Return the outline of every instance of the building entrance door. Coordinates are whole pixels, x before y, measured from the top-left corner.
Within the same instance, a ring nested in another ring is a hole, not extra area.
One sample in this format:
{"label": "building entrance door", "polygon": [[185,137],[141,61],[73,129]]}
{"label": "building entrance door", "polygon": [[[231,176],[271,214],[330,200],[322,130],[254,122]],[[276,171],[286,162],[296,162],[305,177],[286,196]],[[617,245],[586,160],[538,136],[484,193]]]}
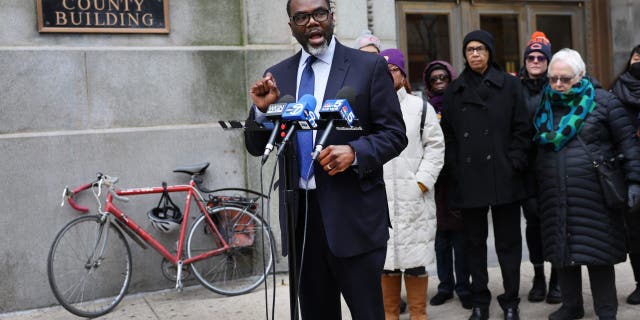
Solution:
{"label": "building entrance door", "polygon": [[413,1],[396,1],[399,46],[407,58],[409,79],[414,90],[423,90],[422,72],[427,63],[436,59],[449,61],[460,72],[464,66],[464,58],[462,50],[462,42],[464,35],[473,30],[483,29],[494,34],[495,44],[494,61],[509,73],[516,74],[523,65],[523,52],[533,31],[543,31],[551,41],[553,53],[566,47],[578,50],[586,61],[590,58],[585,53],[584,39],[588,36],[585,29],[585,9],[581,1],[538,1],[534,3],[522,1],[486,1],[477,0],[468,2],[458,1],[419,2]]}

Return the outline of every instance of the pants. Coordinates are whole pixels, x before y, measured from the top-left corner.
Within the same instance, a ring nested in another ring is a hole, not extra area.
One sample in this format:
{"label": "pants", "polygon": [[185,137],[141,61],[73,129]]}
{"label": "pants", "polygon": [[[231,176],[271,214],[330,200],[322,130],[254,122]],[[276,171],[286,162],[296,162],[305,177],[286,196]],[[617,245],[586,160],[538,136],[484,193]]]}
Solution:
{"label": "pants", "polygon": [[[516,202],[508,204],[491,206],[495,241],[495,246],[503,279],[503,285],[505,292],[497,297],[500,306],[504,309],[517,307],[520,300],[518,296],[519,292],[521,254],[522,250],[522,243],[520,227],[520,202]],[[472,281],[471,285],[472,301],[474,307],[489,307],[491,299],[491,294],[488,288],[487,253],[488,222],[487,215],[489,207],[481,207],[461,210],[463,216],[465,233],[467,237],[467,263]]]}
{"label": "pants", "polygon": [[[440,282],[438,286],[438,292],[450,294],[455,290],[458,296],[470,295],[469,282],[469,274],[466,263],[465,248],[465,237],[463,232],[458,230],[454,231],[450,230],[437,230],[435,238],[435,248],[437,268],[437,272]],[[455,267],[455,279],[454,276],[454,265]]]}
{"label": "pants", "polygon": [[540,221],[538,213],[538,205],[537,200],[534,196],[524,201],[522,208],[526,222],[526,241],[529,252],[529,259],[532,264],[536,265],[540,265],[544,263],[542,244]]}
{"label": "pants", "polygon": [[301,191],[299,216],[296,230],[297,272],[300,278],[299,289],[300,308],[303,320],[322,319],[342,320],[340,294],[342,294],[349,308],[353,319],[384,319],[384,312],[381,283],[382,272],[386,255],[386,246],[352,257],[335,257],[329,249],[320,210],[315,191],[309,191],[306,236],[303,253],[303,243],[305,216],[305,192]]}
{"label": "pants", "polygon": [[[615,272],[613,266],[587,266],[588,270],[593,298],[595,312],[600,319],[615,319],[617,312],[617,296],[615,282]],[[581,266],[571,266],[558,268],[558,278],[561,289],[563,306],[573,308],[582,306],[582,291]]]}

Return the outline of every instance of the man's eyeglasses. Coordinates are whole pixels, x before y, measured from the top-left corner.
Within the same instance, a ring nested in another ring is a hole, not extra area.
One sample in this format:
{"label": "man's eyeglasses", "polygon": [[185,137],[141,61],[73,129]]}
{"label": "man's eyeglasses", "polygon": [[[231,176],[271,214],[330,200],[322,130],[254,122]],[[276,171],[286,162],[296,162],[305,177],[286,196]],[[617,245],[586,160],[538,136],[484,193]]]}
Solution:
{"label": "man's eyeglasses", "polygon": [[467,54],[472,54],[475,52],[477,52],[479,54],[483,54],[486,52],[487,48],[484,46],[479,46],[477,47],[467,47],[465,51],[466,51]]}
{"label": "man's eyeglasses", "polygon": [[571,80],[572,80],[576,77],[574,76],[548,76],[548,80],[549,79],[551,83],[556,83],[559,79],[561,83],[566,84],[570,84]]}
{"label": "man's eyeglasses", "polygon": [[444,81],[442,82],[449,80],[449,76],[444,74],[439,74],[441,75],[436,75],[431,77],[429,80],[431,84],[435,83],[438,81]]}
{"label": "man's eyeglasses", "polygon": [[391,66],[390,65],[389,70],[391,73],[396,72],[400,70],[400,68],[396,66]]}
{"label": "man's eyeglasses", "polygon": [[547,60],[546,56],[542,55],[540,56],[536,56],[530,55],[526,57],[526,60],[529,62],[533,62],[537,60],[537,61],[541,62],[541,63],[546,61]]}
{"label": "man's eyeglasses", "polygon": [[330,12],[328,9],[320,8],[311,13],[297,13],[289,19],[299,26],[305,26],[309,21],[311,16],[317,22],[323,22],[327,20],[329,16]]}

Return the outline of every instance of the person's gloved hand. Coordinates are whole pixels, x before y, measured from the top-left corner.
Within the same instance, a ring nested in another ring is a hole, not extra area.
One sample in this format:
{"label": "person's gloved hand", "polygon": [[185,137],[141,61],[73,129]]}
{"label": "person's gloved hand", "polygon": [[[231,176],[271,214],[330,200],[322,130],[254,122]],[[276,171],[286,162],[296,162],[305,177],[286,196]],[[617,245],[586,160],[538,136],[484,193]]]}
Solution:
{"label": "person's gloved hand", "polygon": [[638,207],[639,204],[640,206],[640,185],[633,184],[628,186],[628,204],[629,208],[633,209]]}

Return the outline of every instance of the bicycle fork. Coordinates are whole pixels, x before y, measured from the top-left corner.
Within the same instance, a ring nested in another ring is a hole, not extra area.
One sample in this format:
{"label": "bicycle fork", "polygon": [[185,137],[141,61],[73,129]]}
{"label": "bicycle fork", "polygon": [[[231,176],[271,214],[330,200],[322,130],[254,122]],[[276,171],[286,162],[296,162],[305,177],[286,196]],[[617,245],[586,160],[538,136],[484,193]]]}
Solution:
{"label": "bicycle fork", "polygon": [[99,267],[104,258],[104,253],[108,239],[109,235],[109,227],[110,223],[108,220],[108,215],[103,215],[101,218],[101,222],[98,227],[96,241],[85,265],[85,269],[89,270],[94,269]]}

